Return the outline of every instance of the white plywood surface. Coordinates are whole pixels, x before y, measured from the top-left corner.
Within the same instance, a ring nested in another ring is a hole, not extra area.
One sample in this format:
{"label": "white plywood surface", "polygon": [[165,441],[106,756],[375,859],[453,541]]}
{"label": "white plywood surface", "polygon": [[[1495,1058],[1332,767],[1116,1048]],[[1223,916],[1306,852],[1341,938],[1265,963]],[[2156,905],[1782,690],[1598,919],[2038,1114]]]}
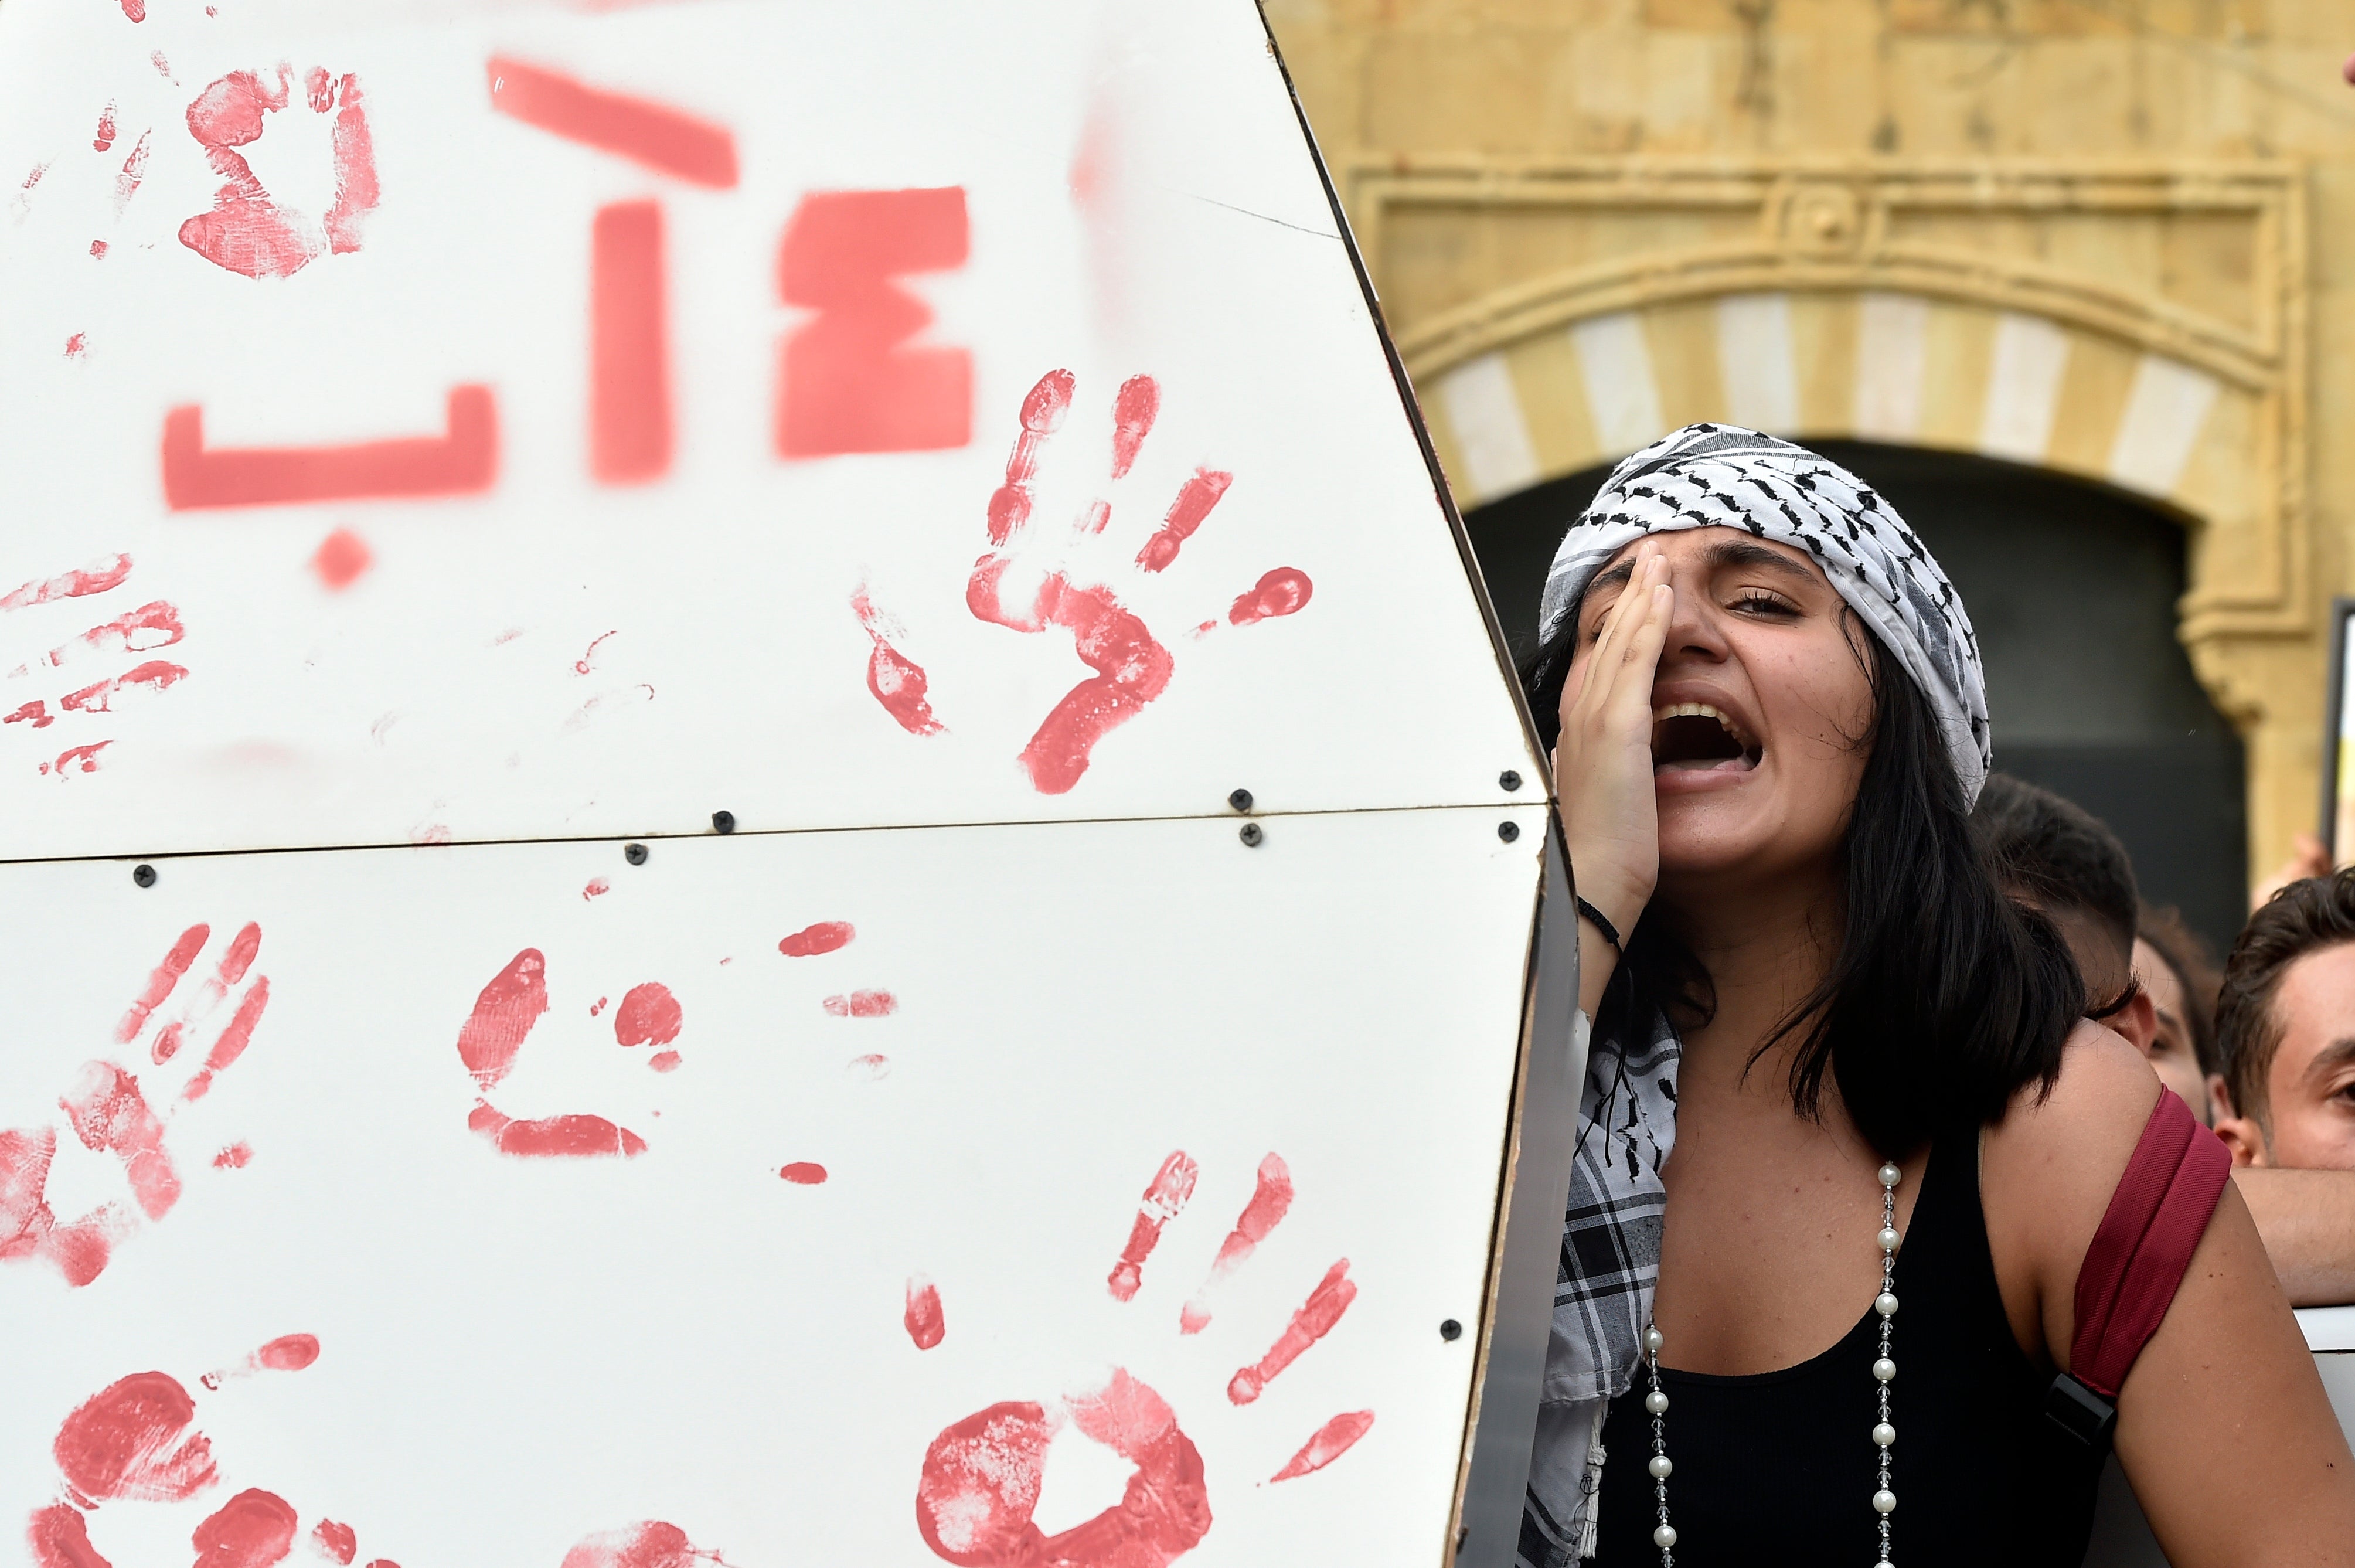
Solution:
{"label": "white plywood surface", "polygon": [[[1188,1563],[1433,1562],[1447,1521],[1477,1336],[1444,1339],[1441,1321],[1478,1322],[1544,817],[1531,802],[1508,846],[1489,809],[1273,818],[1249,849],[1230,820],[746,837],[661,843],[635,868],[610,843],[176,859],[148,890],[104,861],[0,868],[6,907],[47,912],[0,950],[0,988],[12,998],[0,1110],[14,1151],[54,1138],[45,1198],[60,1230],[101,1205],[112,1251],[79,1286],[44,1246],[0,1259],[0,1520],[20,1520],[69,1496],[52,1445],[73,1410],[127,1375],[162,1372],[187,1392],[218,1474],[185,1499],[102,1498],[87,1517],[91,1544],[116,1565],[175,1559],[201,1521],[248,1488],[285,1500],[307,1542],[323,1519],[355,1531],[359,1563],[557,1565],[591,1534],[660,1520],[739,1568],[931,1563],[915,1509],[929,1445],[951,1424],[1003,1401],[1054,1402],[1122,1370],[1159,1393],[1199,1453],[1209,1523]],[[95,1062],[118,1063],[155,1111],[178,1194],[152,1218],[115,1155],[84,1147],[63,1110]],[[491,1088],[471,1077],[458,1043],[483,991],[527,949],[542,955],[546,1007]],[[467,1125],[481,1099],[517,1119],[593,1114],[643,1139],[633,1157],[518,1157]],[[1132,1467],[1067,1426],[1050,1452],[1037,1523],[1052,1534],[1114,1503]],[[1241,1405],[1229,1392],[1341,1259],[1357,1296],[1324,1337]],[[1273,1153],[1296,1195],[1255,1253],[1209,1293],[1207,1328],[1179,1325]],[[1179,1150],[1199,1173],[1124,1303],[1108,1286],[1149,1180]],[[175,992],[123,1040],[124,1011],[196,923],[210,932]],[[1269,1484],[1324,1423],[1367,1411],[1371,1428],[1326,1469]],[[671,1040],[619,1044],[629,991],[663,985],[680,1010]],[[264,983],[269,994],[243,1053],[185,1098],[220,1031]],[[913,1275],[937,1288],[945,1333],[922,1350],[902,1318]],[[200,988],[247,922],[259,927],[251,966],[218,998]],[[295,1333],[316,1338],[313,1365],[240,1372],[258,1348]],[[836,951],[788,957],[780,940],[834,920],[855,929]],[[20,1160],[0,1239],[37,1233]],[[841,1017],[827,998],[888,991],[890,1012]],[[194,1010],[178,1053],[155,1062],[157,1035]],[[803,1162],[825,1168],[814,1186],[779,1179]],[[0,1561],[28,1561],[16,1526]]]}
{"label": "white plywood surface", "polygon": [[[206,1568],[666,1568],[859,1564],[1433,1563],[1446,1552],[1483,1337],[1548,805],[1472,586],[1265,31],[1248,0],[619,4],[0,0],[0,1564],[128,1568],[196,1551]],[[1538,1201],[1523,1262],[1552,1257],[1559,1213]]]}
{"label": "white plywood surface", "polygon": [[[720,808],[751,829],[1210,813],[1240,784],[1273,810],[1502,802],[1500,771],[1533,772],[1457,556],[1263,27],[1248,3],[721,3],[613,7],[152,5],[141,22],[87,0],[8,0],[0,40],[0,594],[90,571],[109,589],[33,588],[1,621],[0,723],[0,857],[698,831]],[[286,476],[284,453],[446,435],[454,393],[491,431],[464,494],[282,498],[366,484],[346,454]],[[666,165],[594,146],[514,98],[516,65],[692,119],[691,145]],[[1070,411],[1037,453],[1029,528],[995,551],[987,524],[1035,385],[1068,371]],[[1080,767],[1020,761],[1044,720],[1091,674],[1075,641],[1103,666],[1119,715]],[[949,207],[859,208],[790,283],[783,239],[815,197],[930,190]],[[1197,473],[1231,476],[1198,532],[1158,571],[1139,559]],[[902,349],[970,377],[965,392],[861,392],[858,376]],[[1145,376],[1158,411],[1115,479],[1118,389]],[[921,667],[933,733],[904,698],[905,725],[869,690],[879,636],[886,688]],[[806,428],[837,415],[893,451],[814,451]],[[854,341],[794,365],[792,340],[824,316]],[[277,269],[253,260],[257,202],[281,211]],[[659,228],[660,286],[627,283],[647,224]],[[991,619],[974,609],[977,564],[1006,555]],[[1289,613],[1234,624],[1271,571]],[[858,258],[911,245],[958,259],[862,269]],[[632,458],[653,408],[668,419],[667,456]],[[286,91],[285,108],[250,104],[240,131],[224,96]],[[831,287],[850,302],[821,310],[787,301]],[[600,246],[609,208],[642,228]],[[278,452],[256,480],[236,453]],[[629,358],[649,321],[661,351]]]}

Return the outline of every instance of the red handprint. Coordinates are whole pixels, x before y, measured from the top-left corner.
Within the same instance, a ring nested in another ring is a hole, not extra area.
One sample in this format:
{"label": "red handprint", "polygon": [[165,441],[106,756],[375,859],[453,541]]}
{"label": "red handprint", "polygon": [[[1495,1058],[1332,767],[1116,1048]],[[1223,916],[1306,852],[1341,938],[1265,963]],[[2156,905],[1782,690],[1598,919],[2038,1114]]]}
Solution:
{"label": "red handprint", "polygon": [[[197,1401],[180,1379],[152,1370],[119,1379],[77,1406],[62,1420],[51,1446],[62,1486],[58,1499],[33,1511],[24,1533],[36,1568],[112,1568],[112,1562],[91,1534],[91,1520],[102,1504],[121,1500],[182,1506],[190,1518],[235,1479],[235,1463],[216,1455],[211,1438],[198,1427]],[[296,1507],[273,1491],[248,1486],[229,1496],[195,1522],[189,1535],[196,1568],[272,1568],[290,1556],[303,1527]],[[698,1563],[727,1568],[718,1553],[696,1547],[677,1525],[645,1520],[621,1529],[591,1534],[565,1553],[560,1568],[694,1568]],[[310,1335],[288,1335],[263,1345],[237,1372],[208,1374],[199,1381],[207,1391],[218,1391],[225,1378],[265,1371],[300,1371],[319,1359],[320,1342]],[[358,1532],[351,1524],[320,1516],[307,1535],[314,1557],[347,1568],[358,1559]],[[397,1563],[378,1556],[366,1568],[399,1568]]]}
{"label": "red handprint", "polygon": [[[583,1157],[643,1154],[647,1147],[641,1136],[604,1117],[585,1113],[531,1119],[514,1119],[494,1107],[485,1096],[505,1080],[515,1066],[523,1043],[549,1008],[545,955],[531,947],[519,953],[484,987],[457,1037],[457,1051],[480,1091],[467,1125],[505,1154],[519,1157]],[[683,1010],[666,987],[650,981],[629,989],[613,1020],[616,1043],[627,1048],[647,1045],[661,1047],[648,1061],[656,1072],[669,1072],[680,1064],[680,1054],[668,1049],[683,1027]],[[600,998],[591,1015],[602,1011],[605,998]]]}
{"label": "red handprint", "polygon": [[[459,1058],[476,1083],[477,1096],[467,1124],[506,1155],[527,1157],[636,1157],[648,1147],[641,1135],[602,1115],[577,1113],[527,1119],[508,1115],[488,1099],[516,1069],[523,1046],[550,1008],[547,957],[538,948],[527,948],[516,954],[481,990],[455,1040]],[[587,1012],[599,1019],[612,1007],[610,1024],[615,1044],[628,1051],[651,1046],[645,1064],[657,1074],[674,1072],[684,1063],[677,1045],[685,1026],[685,1008],[667,985],[649,981],[627,987],[615,1006],[612,995],[598,996]],[[822,922],[782,938],[777,948],[785,957],[810,957],[837,952],[852,943],[857,933],[848,922]],[[898,998],[888,989],[863,989],[823,998],[822,1010],[834,1017],[865,1019],[888,1017],[898,1009]],[[814,1164],[787,1166],[785,1179],[823,1182],[823,1170]],[[584,888],[584,899],[612,891],[603,878]]]}
{"label": "red handprint", "polygon": [[264,113],[284,110],[292,96],[292,71],[282,64],[267,81],[259,71],[232,71],[211,83],[189,104],[186,122],[216,174],[229,182],[218,189],[211,210],[185,220],[177,234],[183,245],[220,267],[252,278],[290,275],[325,252],[346,253],[360,248],[360,219],[378,204],[379,191],[362,92],[356,76],[333,77],[315,66],[305,75],[305,102],[314,112],[337,112],[332,135],[336,197],[321,220],[277,205],[242,155],[232,150],[260,139],[265,128]]}
{"label": "red handprint", "polygon": [[[935,1554],[963,1568],[1162,1568],[1199,1542],[1211,1524],[1200,1456],[1162,1397],[1119,1368],[1102,1388],[1063,1399],[1053,1413],[1034,1403],[1007,1401],[945,1428],[928,1450],[916,1499],[919,1529]],[[1033,1524],[1049,1444],[1064,1420],[1136,1465],[1121,1503],[1050,1539]]]}
{"label": "red handprint", "polygon": [[[1069,413],[1077,381],[1069,370],[1043,375],[1025,398],[1004,479],[986,507],[989,549],[975,563],[968,581],[965,602],[975,618],[1019,632],[1069,631],[1081,661],[1094,671],[1056,703],[1019,756],[1036,788],[1046,795],[1067,794],[1087,772],[1096,743],[1157,698],[1168,684],[1175,666],[1170,652],[1107,585],[1076,581],[1063,560],[1072,545],[1105,531],[1112,504],[1100,496],[1082,510],[1061,542],[1042,539],[1031,528],[1032,485],[1043,449]],[[894,645],[895,627],[875,610],[862,588],[852,605],[876,645],[868,673],[869,690],[902,727],[921,736],[942,729],[926,701],[926,673]],[[1230,473],[1199,466],[1179,489],[1156,530],[1144,540],[1133,564],[1140,573],[1159,573],[1171,564],[1234,482]],[[1139,375],[1125,380],[1114,399],[1111,479],[1125,479],[1158,415],[1161,391],[1153,378]],[[1307,604],[1314,587],[1305,572],[1286,566],[1270,571],[1231,605],[1226,619],[1236,626],[1295,613]],[[1197,636],[1216,627],[1214,619],[1196,626]]]}
{"label": "red handprint", "polygon": [[[1117,1366],[1102,1384],[1047,1405],[1027,1401],[1000,1402],[950,1424],[928,1445],[915,1499],[919,1531],[936,1555],[962,1568],[1164,1568],[1199,1543],[1213,1524],[1201,1457],[1166,1398]],[[1048,1538],[1034,1523],[1049,1445],[1065,1422],[1135,1466],[1120,1502],[1071,1530]],[[1106,1282],[1115,1300],[1132,1301],[1165,1227],[1184,1211],[1199,1178],[1198,1163],[1181,1150],[1166,1158],[1141,1198],[1129,1237]],[[1357,1293],[1345,1258],[1335,1264],[1265,1356],[1234,1374],[1227,1392],[1239,1406],[1256,1400],[1265,1384],[1336,1327]],[[1260,1165],[1254,1194],[1220,1250],[1209,1275],[1180,1312],[1180,1332],[1197,1333],[1211,1320],[1207,1300],[1213,1287],[1231,1275],[1283,1218],[1292,1200],[1291,1177],[1282,1158],[1272,1152]],[[1291,1480],[1330,1465],[1371,1429],[1375,1414],[1360,1410],[1337,1415],[1320,1427],[1270,1481]],[[935,1286],[911,1282],[907,1327],[919,1349],[932,1349],[942,1339],[942,1309]]]}
{"label": "red handprint", "polygon": [[[212,971],[166,1019],[157,1018],[211,941],[210,926],[192,925],[176,941],[115,1029],[115,1044],[130,1047],[145,1036],[150,1061],[159,1070],[178,1057],[189,1035],[218,1011],[242,985],[238,1002],[202,1058],[174,1071],[186,1072],[176,1095],[159,1102],[149,1097],[162,1073],[149,1072],[146,1083],[113,1059],[87,1061],[58,1101],[67,1128],[91,1151],[112,1155],[122,1167],[129,1201],[105,1201],[76,1219],[60,1221],[47,1200],[48,1176],[59,1146],[58,1125],[0,1130],[0,1261],[44,1259],[57,1265],[71,1286],[86,1285],[105,1269],[116,1246],[144,1222],[163,1221],[183,1194],[183,1179],[167,1147],[170,1120],[180,1106],[205,1097],[216,1078],[247,1051],[270,999],[267,976],[247,976],[261,949],[260,926],[249,923],[229,940]],[[250,1155],[229,1150],[214,1163],[234,1168]]]}
{"label": "red handprint", "polygon": [[[14,706],[0,715],[0,725],[24,725],[28,731],[48,729],[62,718],[78,729],[97,715],[112,714],[119,701],[147,699],[141,694],[165,691],[189,676],[187,667],[166,659],[141,657],[181,642],[186,634],[176,605],[158,600],[128,609],[9,668],[4,681],[18,688]],[[20,611],[72,599],[105,596],[126,582],[134,569],[131,557],[120,554],[100,559],[80,569],[27,581],[0,599],[0,613]],[[38,773],[60,778],[97,771],[111,738],[77,743],[52,756],[45,747],[36,765]],[[24,694],[23,685],[49,692],[38,698]],[[116,667],[93,681],[89,677],[112,664]],[[51,684],[47,678],[54,670],[67,670]]]}
{"label": "red handprint", "polygon": [[[65,1495],[33,1513],[26,1532],[37,1568],[112,1568],[89,1534],[89,1516],[103,1503],[119,1499],[185,1504],[223,1482],[210,1438],[197,1427],[197,1406],[186,1385],[164,1371],[153,1371],[124,1376],[78,1405],[62,1422],[52,1445]],[[197,1568],[268,1568],[289,1554],[298,1528],[297,1513],[283,1499],[270,1491],[250,1488],[235,1493],[195,1525],[191,1534]],[[319,1343],[310,1335],[291,1335],[272,1341],[247,1359],[247,1370],[300,1371],[318,1359]],[[349,1527],[322,1519],[314,1536],[325,1552],[345,1565],[355,1560],[357,1536]],[[217,1391],[227,1374],[213,1373],[200,1381]],[[379,1559],[368,1568],[398,1568]]]}
{"label": "red handprint", "polygon": [[677,1526],[660,1520],[644,1520],[618,1530],[591,1534],[571,1548],[562,1560],[561,1568],[691,1568],[699,1562],[727,1567],[719,1553],[696,1547]]}

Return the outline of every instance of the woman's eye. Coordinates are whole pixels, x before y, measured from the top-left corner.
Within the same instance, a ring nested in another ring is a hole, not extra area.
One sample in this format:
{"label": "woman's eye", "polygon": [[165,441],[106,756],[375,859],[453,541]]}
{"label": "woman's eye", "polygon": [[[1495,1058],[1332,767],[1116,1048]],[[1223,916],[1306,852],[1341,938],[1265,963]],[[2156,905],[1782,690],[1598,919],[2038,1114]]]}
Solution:
{"label": "woman's eye", "polygon": [[1733,601],[1732,607],[1744,613],[1782,616],[1789,616],[1797,613],[1796,607],[1776,595],[1759,590],[1748,590],[1739,593]]}

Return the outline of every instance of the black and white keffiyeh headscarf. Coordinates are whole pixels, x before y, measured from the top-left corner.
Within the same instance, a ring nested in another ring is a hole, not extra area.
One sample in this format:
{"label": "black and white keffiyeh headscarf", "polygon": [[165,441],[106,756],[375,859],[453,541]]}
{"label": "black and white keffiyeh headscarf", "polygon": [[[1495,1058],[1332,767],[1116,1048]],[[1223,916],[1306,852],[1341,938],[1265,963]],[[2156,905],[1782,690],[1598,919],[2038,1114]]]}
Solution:
{"label": "black and white keffiyeh headscarf", "polygon": [[[1720,525],[1808,552],[1843,599],[1898,657],[1936,711],[1967,804],[1975,801],[1991,762],[1984,675],[1975,635],[1960,599],[1925,548],[1891,507],[1849,471],[1795,444],[1738,427],[1702,423],[1681,429],[1620,462],[1586,511],[1572,523],[1550,571],[1540,607],[1540,643],[1550,642],[1574,611],[1593,577],[1632,540],[1655,533]],[[1631,1386],[1657,1275],[1665,1194],[1659,1171],[1672,1147],[1679,1044],[1668,1021],[1657,1015],[1626,1039],[1591,1041],[1545,1376],[1516,1568],[1558,1568],[1595,1552],[1593,1509],[1604,1457],[1599,1438],[1609,1403]]]}
{"label": "black and white keffiyeh headscarf", "polygon": [[1990,741],[1983,672],[1975,635],[1959,597],[1930,554],[1895,510],[1850,472],[1800,446],[1739,427],[1700,422],[1679,430],[1620,462],[1587,509],[1571,526],[1549,571],[1540,607],[1540,643],[1551,638],[1572,613],[1595,573],[1631,541],[1647,535],[1711,526],[1737,528],[1762,539],[1807,551],[1842,597],[1898,657],[1937,711],[1967,805],[1974,802],[1990,764]]}

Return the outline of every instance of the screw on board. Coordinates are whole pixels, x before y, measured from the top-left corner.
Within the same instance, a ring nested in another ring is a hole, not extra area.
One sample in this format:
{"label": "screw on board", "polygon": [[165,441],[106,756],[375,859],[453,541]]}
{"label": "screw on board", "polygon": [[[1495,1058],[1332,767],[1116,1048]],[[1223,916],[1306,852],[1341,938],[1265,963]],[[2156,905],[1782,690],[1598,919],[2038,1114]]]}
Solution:
{"label": "screw on board", "polygon": [[1243,788],[1237,788],[1231,793],[1228,798],[1228,802],[1231,808],[1240,813],[1247,813],[1252,810],[1253,804],[1253,795],[1250,790]]}
{"label": "screw on board", "polygon": [[624,857],[627,863],[633,866],[642,865],[646,861],[648,850],[643,843],[629,843],[624,848]]}
{"label": "screw on board", "polygon": [[1463,1330],[1459,1321],[1451,1317],[1444,1320],[1440,1326],[1440,1333],[1443,1339],[1451,1342],[1460,1338]]}
{"label": "screw on board", "polygon": [[1498,783],[1501,788],[1508,792],[1516,792],[1521,787],[1523,781],[1518,771],[1508,769],[1500,773]]}
{"label": "screw on board", "polygon": [[152,887],[157,880],[157,873],[152,865],[143,863],[135,867],[132,874],[135,885],[143,889]]}
{"label": "screw on board", "polygon": [[1508,819],[1499,823],[1497,831],[1500,839],[1507,843],[1514,842],[1519,835],[1519,827],[1516,822]]}
{"label": "screw on board", "polygon": [[711,823],[714,829],[723,835],[733,833],[736,827],[736,819],[732,812],[724,809],[714,812],[711,816]]}
{"label": "screw on board", "polygon": [[1239,837],[1242,844],[1254,848],[1262,843],[1264,836],[1261,826],[1255,822],[1246,822],[1240,830]]}
{"label": "screw on board", "polygon": [[1464,1525],[1459,1527],[1456,1536],[1455,1544],[1455,1551],[1460,1555],[1464,1551],[1468,1541],[1469,1530],[1468,1525]]}

